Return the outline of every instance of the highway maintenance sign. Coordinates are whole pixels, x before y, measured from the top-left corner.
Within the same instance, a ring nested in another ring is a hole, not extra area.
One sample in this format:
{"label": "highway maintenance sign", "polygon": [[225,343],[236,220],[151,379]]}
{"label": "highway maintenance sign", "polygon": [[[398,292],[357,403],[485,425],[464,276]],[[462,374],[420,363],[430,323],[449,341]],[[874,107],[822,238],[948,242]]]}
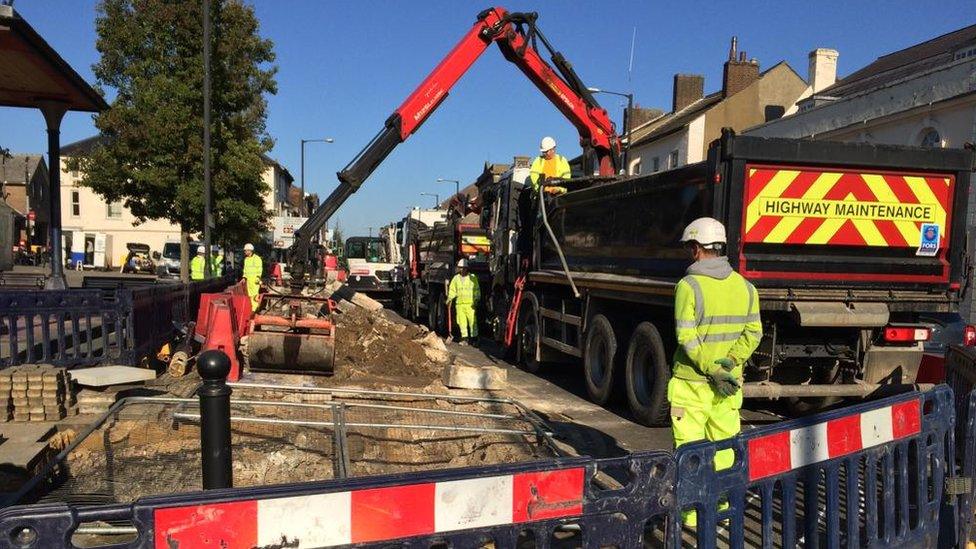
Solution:
{"label": "highway maintenance sign", "polygon": [[[947,211],[951,211],[954,182],[953,176],[898,173],[837,171],[827,169],[757,166],[747,166],[746,211],[743,234],[745,243],[901,247],[919,248],[918,255],[935,255],[948,237]],[[933,229],[938,238],[920,247],[920,235],[924,238],[923,227],[931,234]]]}

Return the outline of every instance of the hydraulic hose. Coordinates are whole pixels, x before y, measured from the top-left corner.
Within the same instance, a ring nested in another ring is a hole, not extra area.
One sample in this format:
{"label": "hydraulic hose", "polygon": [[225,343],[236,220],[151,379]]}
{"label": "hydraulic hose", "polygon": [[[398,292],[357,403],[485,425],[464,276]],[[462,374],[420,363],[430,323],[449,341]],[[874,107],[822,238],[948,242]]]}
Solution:
{"label": "hydraulic hose", "polygon": [[560,245],[556,238],[554,233],[549,224],[546,211],[544,196],[544,187],[540,184],[538,195],[539,197],[539,206],[542,222],[546,229],[548,234],[554,245],[567,279],[576,298],[581,297],[572,277]]}

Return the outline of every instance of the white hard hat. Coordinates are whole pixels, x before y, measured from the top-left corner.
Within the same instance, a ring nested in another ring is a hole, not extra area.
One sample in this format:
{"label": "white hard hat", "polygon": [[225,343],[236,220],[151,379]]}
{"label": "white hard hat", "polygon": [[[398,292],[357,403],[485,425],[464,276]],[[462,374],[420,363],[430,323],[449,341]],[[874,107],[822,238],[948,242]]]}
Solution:
{"label": "white hard hat", "polygon": [[197,254],[205,254],[206,250],[205,251],[205,246],[201,245],[197,247]]}
{"label": "white hard hat", "polygon": [[681,243],[694,241],[707,248],[715,244],[726,244],[726,233],[725,228],[722,223],[715,219],[710,217],[702,217],[691,222],[684,230],[681,239]]}
{"label": "white hard hat", "polygon": [[457,267],[460,268],[466,268],[468,265],[467,260],[462,258],[457,263]]}
{"label": "white hard hat", "polygon": [[254,247],[253,244],[249,243],[246,243],[244,246],[244,250],[247,251],[254,251]]}
{"label": "white hard hat", "polygon": [[556,141],[551,136],[546,136],[541,140],[540,147],[540,152],[545,152],[556,147]]}

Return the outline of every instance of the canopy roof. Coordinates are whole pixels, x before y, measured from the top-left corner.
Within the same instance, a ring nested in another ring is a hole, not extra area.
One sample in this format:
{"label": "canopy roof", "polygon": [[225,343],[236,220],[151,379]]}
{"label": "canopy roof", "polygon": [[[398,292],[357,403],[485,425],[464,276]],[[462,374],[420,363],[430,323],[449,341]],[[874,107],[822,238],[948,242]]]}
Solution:
{"label": "canopy roof", "polygon": [[11,6],[0,5],[0,59],[4,59],[0,66],[0,106],[29,107],[41,107],[52,102],[61,104],[68,110],[94,112],[108,108],[107,103],[26,21],[17,14]]}

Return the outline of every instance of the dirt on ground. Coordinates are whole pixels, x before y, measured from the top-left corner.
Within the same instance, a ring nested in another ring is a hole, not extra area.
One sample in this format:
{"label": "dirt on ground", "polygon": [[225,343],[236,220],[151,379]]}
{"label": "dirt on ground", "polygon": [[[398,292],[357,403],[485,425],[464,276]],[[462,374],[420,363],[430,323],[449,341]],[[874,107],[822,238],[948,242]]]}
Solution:
{"label": "dirt on ground", "polygon": [[439,379],[444,363],[434,363],[428,357],[422,340],[429,332],[426,328],[410,323],[390,321],[387,317],[388,311],[369,312],[359,307],[336,315],[337,324],[336,339],[336,361],[333,381],[364,383],[378,388],[382,385],[388,386],[421,387],[426,386]]}

